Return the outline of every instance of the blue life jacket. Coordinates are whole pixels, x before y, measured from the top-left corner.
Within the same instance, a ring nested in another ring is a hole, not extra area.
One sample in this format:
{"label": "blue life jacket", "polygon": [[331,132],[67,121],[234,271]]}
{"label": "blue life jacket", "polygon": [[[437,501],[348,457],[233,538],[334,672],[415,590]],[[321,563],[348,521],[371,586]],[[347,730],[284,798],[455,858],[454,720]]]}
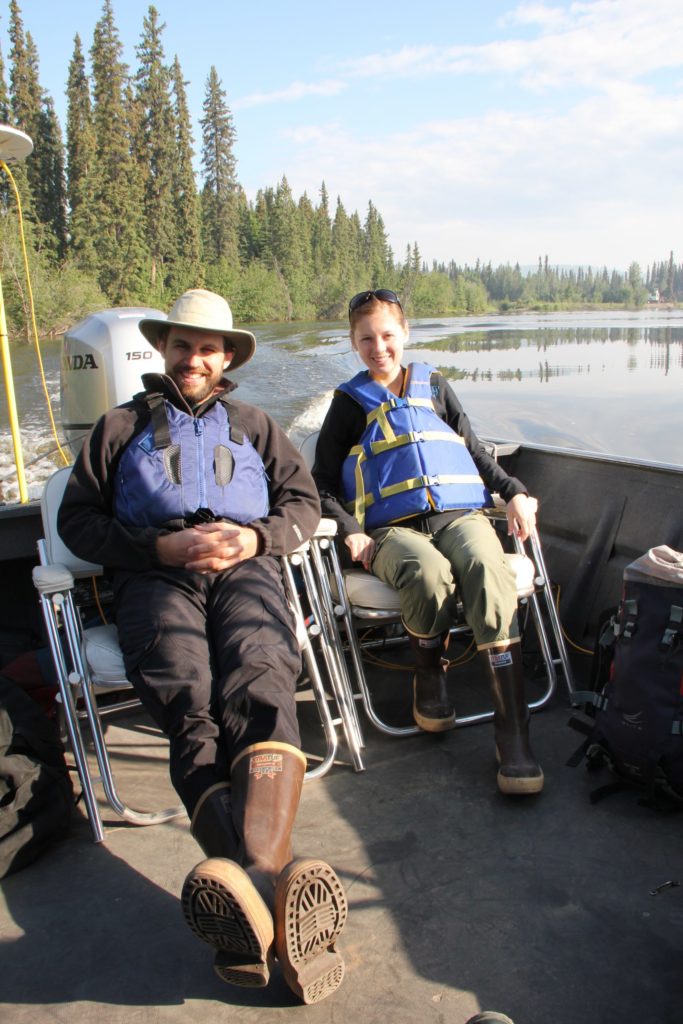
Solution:
{"label": "blue life jacket", "polygon": [[463,438],[438,416],[433,405],[430,378],[435,369],[423,363],[411,363],[407,368],[404,396],[398,397],[374,380],[367,371],[362,371],[339,388],[361,405],[367,417],[365,429],[357,445],[352,448],[342,466],[342,487],[348,510],[352,512],[363,529],[374,529],[429,512],[479,508],[494,504]]}
{"label": "blue life jacket", "polygon": [[195,417],[173,405],[159,394],[143,395],[151,411],[150,423],[131,442],[125,450],[117,468],[114,489],[114,511],[117,518],[126,525],[159,527],[188,525],[223,518],[243,525],[266,516],[269,510],[268,482],[262,459],[240,426],[237,406],[220,397],[202,417]]}

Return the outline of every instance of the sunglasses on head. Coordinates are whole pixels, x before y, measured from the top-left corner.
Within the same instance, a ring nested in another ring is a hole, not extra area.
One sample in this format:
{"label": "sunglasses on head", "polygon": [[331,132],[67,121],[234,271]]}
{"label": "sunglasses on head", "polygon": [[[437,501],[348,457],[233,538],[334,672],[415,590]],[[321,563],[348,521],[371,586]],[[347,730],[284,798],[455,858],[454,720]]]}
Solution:
{"label": "sunglasses on head", "polygon": [[374,290],[368,290],[360,292],[353,296],[349,303],[349,309],[348,307],[349,316],[355,311],[373,298],[386,302],[397,304],[402,311],[401,301],[398,296],[394,291],[386,289],[376,289]]}

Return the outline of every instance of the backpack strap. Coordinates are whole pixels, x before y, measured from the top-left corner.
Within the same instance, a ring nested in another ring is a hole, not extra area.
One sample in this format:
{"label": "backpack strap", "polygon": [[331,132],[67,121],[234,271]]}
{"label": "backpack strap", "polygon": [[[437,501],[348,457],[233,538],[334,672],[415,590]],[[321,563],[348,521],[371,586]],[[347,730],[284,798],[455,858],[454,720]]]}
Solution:
{"label": "backpack strap", "polygon": [[669,620],[665,629],[659,645],[660,652],[668,654],[674,650],[677,643],[683,634],[682,628],[683,622],[683,606],[673,605],[670,607]]}
{"label": "backpack strap", "polygon": [[585,720],[572,716],[567,724],[570,727],[583,734],[585,738],[579,746],[567,760],[565,764],[570,767],[577,767],[585,757],[589,747],[593,741],[593,734],[595,727],[592,723],[586,722]]}
{"label": "backpack strap", "polygon": [[[638,613],[637,600],[630,598],[623,601],[623,606],[625,613],[625,620],[623,626],[620,631],[621,635],[624,640],[630,640],[637,628],[637,619]],[[618,629],[616,634],[619,635]]]}
{"label": "backpack strap", "polygon": [[570,698],[574,707],[580,704],[587,704],[598,710],[604,710],[608,705],[608,700],[603,694],[592,690],[586,691],[575,691]]}

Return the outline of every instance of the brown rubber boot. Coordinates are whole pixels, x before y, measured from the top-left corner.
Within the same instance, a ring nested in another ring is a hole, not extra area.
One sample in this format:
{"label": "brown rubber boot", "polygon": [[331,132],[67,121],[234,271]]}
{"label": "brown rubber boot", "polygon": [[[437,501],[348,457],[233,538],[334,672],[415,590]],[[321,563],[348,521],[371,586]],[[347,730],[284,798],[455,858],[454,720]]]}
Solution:
{"label": "brown rubber boot", "polygon": [[446,682],[446,673],[443,659],[449,634],[447,632],[433,637],[421,637],[408,633],[415,660],[416,671],[413,682],[414,692],[413,716],[417,725],[425,731],[434,732],[446,731],[454,728],[456,719],[455,710],[448,697]]}
{"label": "brown rubber boot", "polygon": [[274,905],[274,890],[280,872],[292,859],[291,834],[301,794],[306,766],[305,756],[295,747],[282,743],[259,743],[247,748],[236,758],[231,767],[231,775],[233,799],[232,816],[240,841],[238,859],[272,912]]}
{"label": "brown rubber boot", "polygon": [[[252,745],[240,753],[231,766],[231,821],[237,841],[232,855],[237,863],[214,858],[199,864],[186,880],[183,892],[183,908],[188,923],[194,932],[217,949],[213,970],[227,983],[245,986],[262,986],[268,983],[274,956],[274,892],[279,873],[291,859],[291,832],[299,802],[306,764],[305,757],[297,748],[282,743],[265,743]],[[210,808],[220,814],[219,805],[215,802]]]}
{"label": "brown rubber boot", "polygon": [[497,781],[500,791],[507,794],[522,795],[538,793],[542,790],[544,782],[543,772],[531,749],[529,739],[529,726],[530,714],[525,695],[525,687],[520,643],[516,642],[479,651],[489,679],[494,706],[494,730],[499,767]]}
{"label": "brown rubber boot", "polygon": [[272,914],[242,868],[234,862],[240,848],[240,840],[232,818],[230,784],[222,783],[210,788],[201,797],[192,816],[191,831],[207,857],[190,872],[184,882],[181,899],[184,916],[194,934],[217,950],[215,961],[221,965],[220,977],[234,984],[250,987],[263,987],[268,983],[273,957],[274,928]]}
{"label": "brown rubber boot", "polygon": [[[252,883],[274,914],[277,953],[287,985],[305,1002],[317,1002],[335,990],[341,982],[344,970],[343,961],[334,944],[346,920],[347,908],[343,888],[332,868],[320,859],[292,860],[291,833],[300,797],[306,765],[305,757],[297,748],[281,743],[264,743],[251,746],[235,759],[231,768],[233,792],[233,820],[242,840],[240,859]],[[224,978],[219,955],[214,968]]]}

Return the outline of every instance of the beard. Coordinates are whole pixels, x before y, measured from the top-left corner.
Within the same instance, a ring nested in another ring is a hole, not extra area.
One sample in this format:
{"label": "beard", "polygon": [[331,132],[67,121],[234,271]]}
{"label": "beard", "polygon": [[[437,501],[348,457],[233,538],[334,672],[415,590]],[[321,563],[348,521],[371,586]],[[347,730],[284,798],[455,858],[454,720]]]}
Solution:
{"label": "beard", "polygon": [[196,376],[189,381],[184,375],[187,371],[179,366],[170,375],[182,396],[188,404],[193,407],[205,401],[215,390],[222,378],[222,371],[211,375]]}

